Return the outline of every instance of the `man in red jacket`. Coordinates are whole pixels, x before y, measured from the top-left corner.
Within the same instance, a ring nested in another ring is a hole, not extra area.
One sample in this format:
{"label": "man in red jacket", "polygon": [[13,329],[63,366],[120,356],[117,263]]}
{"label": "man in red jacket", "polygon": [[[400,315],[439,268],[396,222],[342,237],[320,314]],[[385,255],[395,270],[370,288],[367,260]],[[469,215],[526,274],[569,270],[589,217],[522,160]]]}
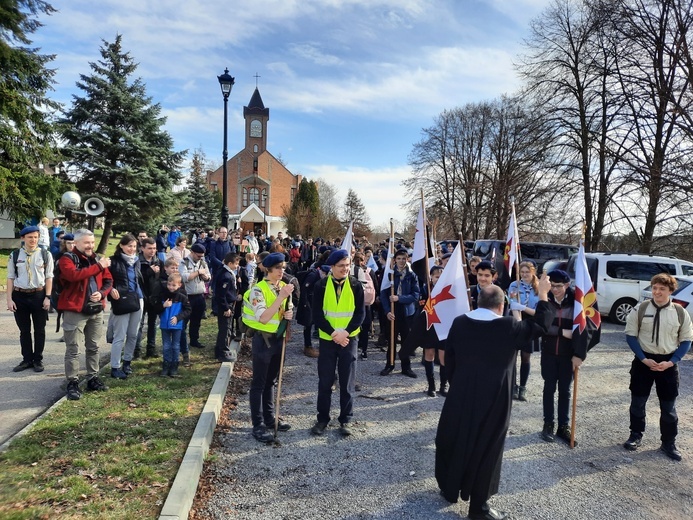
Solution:
{"label": "man in red jacket", "polygon": [[109,271],[110,261],[108,257],[97,257],[94,251],[94,233],[86,229],[81,229],[74,233],[75,246],[72,252],[64,254],[59,261],[60,280],[63,286],[58,301],[58,309],[63,314],[63,327],[66,346],[65,363],[65,372],[67,380],[67,399],[78,400],[81,396],[78,377],[79,367],[78,353],[79,343],[84,342],[86,351],[87,383],[85,388],[89,391],[103,391],[108,389],[98,377],[99,365],[98,342],[102,335],[103,317],[102,313],[105,307],[106,297],[112,288],[113,280]]}

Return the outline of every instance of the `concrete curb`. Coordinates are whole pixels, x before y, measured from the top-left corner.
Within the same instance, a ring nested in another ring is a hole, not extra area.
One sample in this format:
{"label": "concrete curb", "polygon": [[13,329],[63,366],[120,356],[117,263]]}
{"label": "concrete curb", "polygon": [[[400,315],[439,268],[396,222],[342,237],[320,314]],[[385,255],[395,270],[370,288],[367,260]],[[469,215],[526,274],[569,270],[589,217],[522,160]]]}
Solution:
{"label": "concrete curb", "polygon": [[[180,520],[187,519],[194,499],[206,456],[212,441],[215,430],[235,363],[231,362],[222,363],[217,376],[201,414],[187,449],[159,516],[159,520]],[[239,348],[239,343],[235,341],[231,348],[237,355]]]}

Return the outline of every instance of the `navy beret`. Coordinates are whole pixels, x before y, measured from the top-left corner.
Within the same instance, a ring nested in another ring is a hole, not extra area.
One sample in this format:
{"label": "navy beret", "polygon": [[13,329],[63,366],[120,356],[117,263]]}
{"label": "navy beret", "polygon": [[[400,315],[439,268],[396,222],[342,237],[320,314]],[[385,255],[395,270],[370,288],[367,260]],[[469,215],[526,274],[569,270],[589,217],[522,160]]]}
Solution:
{"label": "navy beret", "polygon": [[398,248],[395,253],[394,255],[395,257],[397,256],[404,255],[408,257],[409,255],[407,249],[402,248]]}
{"label": "navy beret", "polygon": [[40,232],[38,226],[25,226],[20,232],[20,236],[22,237],[26,235],[27,234],[35,232],[39,233]]}
{"label": "navy beret", "polygon": [[452,253],[444,253],[446,254],[442,255],[441,259],[447,259],[451,257],[452,255]]}
{"label": "navy beret", "polygon": [[325,263],[327,265],[333,266],[340,261],[348,257],[350,255],[346,250],[340,249],[333,251],[327,259]]}
{"label": "navy beret", "polygon": [[62,240],[70,241],[74,241],[74,235],[70,233],[69,233],[62,235]]}
{"label": "navy beret", "polygon": [[266,268],[270,268],[280,263],[285,262],[285,254],[276,252],[270,254],[266,256],[262,262],[262,265]]}
{"label": "navy beret", "polygon": [[567,272],[557,269],[548,273],[549,278],[551,282],[558,283],[570,283],[570,277]]}
{"label": "navy beret", "polygon": [[192,245],[191,250],[192,252],[200,254],[204,254],[206,253],[206,249],[203,244],[196,243]]}

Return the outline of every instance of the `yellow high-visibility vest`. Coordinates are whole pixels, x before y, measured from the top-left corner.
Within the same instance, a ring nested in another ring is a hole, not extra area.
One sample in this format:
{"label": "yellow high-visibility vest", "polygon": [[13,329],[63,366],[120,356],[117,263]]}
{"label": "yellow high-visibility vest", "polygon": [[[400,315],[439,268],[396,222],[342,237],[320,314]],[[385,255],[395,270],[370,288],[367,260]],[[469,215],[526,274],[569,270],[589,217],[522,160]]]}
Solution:
{"label": "yellow high-visibility vest", "polygon": [[[265,325],[256,319],[255,314],[249,300],[251,289],[244,294],[243,301],[243,307],[242,320],[247,326],[259,331],[270,333],[277,332],[281,319],[279,310]],[[266,280],[263,279],[255,286],[261,289],[267,309],[273,304],[277,296]],[[281,280],[279,286],[280,288],[286,284]]]}
{"label": "yellow high-visibility vest", "polygon": [[[339,300],[337,300],[335,287],[331,273],[327,279],[323,302],[323,312],[327,321],[331,324],[334,329],[345,329],[351,320],[355,311],[355,301],[354,294],[351,288],[349,278],[344,281],[341,293]],[[332,340],[330,335],[320,329],[319,332],[319,337],[326,340]],[[349,335],[354,338],[360,332],[360,328],[358,328]]]}

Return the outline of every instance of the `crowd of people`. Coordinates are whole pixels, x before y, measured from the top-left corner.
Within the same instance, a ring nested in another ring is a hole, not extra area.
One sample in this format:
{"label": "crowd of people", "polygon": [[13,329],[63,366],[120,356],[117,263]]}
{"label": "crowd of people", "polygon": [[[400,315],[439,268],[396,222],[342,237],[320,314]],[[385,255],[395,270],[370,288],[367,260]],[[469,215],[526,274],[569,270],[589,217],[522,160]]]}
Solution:
{"label": "crowd of people", "polygon": [[[452,254],[440,248],[427,280],[420,279],[411,268],[412,244],[404,241],[371,243],[364,237],[343,245],[340,239],[269,236],[249,230],[199,230],[189,233],[163,226],[153,238],[145,231],[123,234],[110,258],[95,254],[94,233],[83,228],[66,234],[56,218],[52,225],[28,226],[21,231],[23,246],[9,256],[7,304],[19,327],[22,360],[13,371],[41,371],[47,313],[53,306],[62,320],[68,400],[78,400],[85,391],[107,391],[107,386],[99,376],[98,353],[104,327],[111,350],[111,378],[126,379],[135,371],[132,362],[139,357],[158,357],[156,337],[161,330],[161,376],[177,377],[180,363],[190,366],[190,348],[201,348],[200,325],[209,313],[217,319],[218,331],[213,352],[218,362],[235,361],[231,341],[246,337],[251,341],[253,374],[249,395],[253,437],[260,442],[270,442],[292,426],[275,413],[275,389],[280,373],[287,323],[295,318],[303,328],[304,355],[318,359],[317,416],[310,434],[323,435],[330,424],[333,386],[339,379],[339,434],[352,435],[357,359],[368,360],[370,339],[386,356],[382,377],[398,373],[416,380],[411,361],[421,347],[429,397],[445,396],[436,439],[436,478],[447,501],[470,500],[469,518],[486,519],[507,518],[487,504],[490,497],[497,492],[512,400],[526,401],[532,354],[539,354],[543,383],[543,440],[577,444],[568,424],[572,376],[588,355],[585,345],[572,339],[575,294],[568,273],[557,269],[539,277],[532,261],[519,264],[519,278],[504,291],[498,286],[495,264],[474,256],[467,261],[471,312],[454,319],[447,340],[439,340],[434,329],[425,327],[425,305]],[[677,428],[678,363],[689,350],[693,334],[690,316],[670,300],[677,280],[666,273],[652,278],[653,300],[637,307],[629,317],[625,332],[634,357],[631,378],[630,435],[623,448],[637,451],[645,429],[645,408],[652,386],[656,385],[661,411],[661,450],[672,459],[682,460],[675,444]],[[80,387],[78,351],[83,345],[86,355],[86,383]],[[102,317],[108,300],[112,308],[107,324]],[[435,364],[439,366],[439,386],[435,380]]]}

